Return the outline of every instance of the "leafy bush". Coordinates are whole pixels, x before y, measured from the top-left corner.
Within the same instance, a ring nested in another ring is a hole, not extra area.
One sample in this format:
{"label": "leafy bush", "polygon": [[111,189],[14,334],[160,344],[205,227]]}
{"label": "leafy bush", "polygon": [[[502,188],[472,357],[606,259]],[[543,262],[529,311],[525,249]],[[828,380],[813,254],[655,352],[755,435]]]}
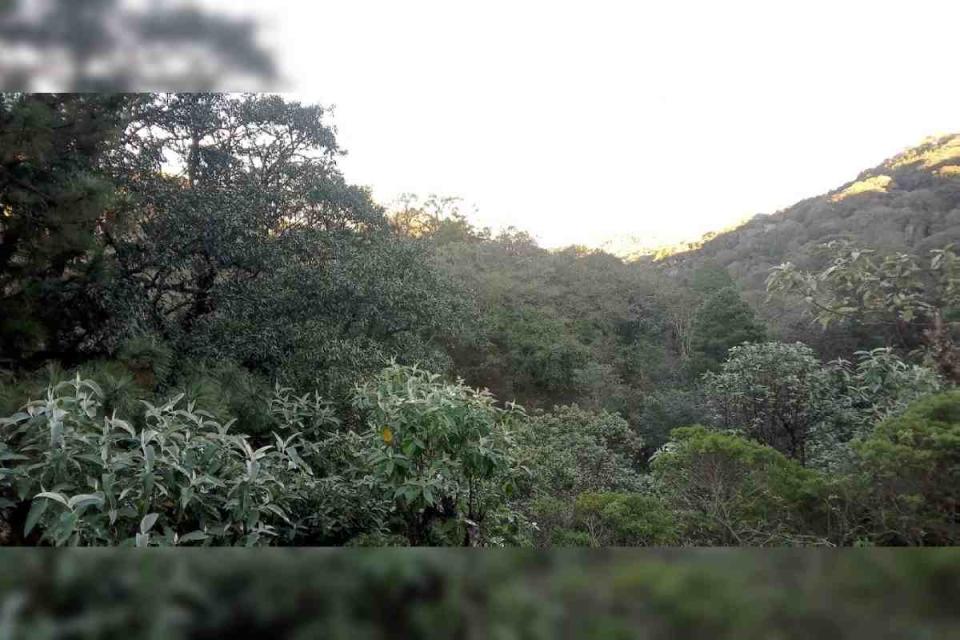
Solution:
{"label": "leafy bush", "polygon": [[835,410],[834,399],[827,379],[823,374],[820,362],[811,349],[802,343],[790,344],[772,342],[731,347],[729,358],[717,373],[709,372],[704,376],[706,394],[719,424],[726,428],[742,428],[747,435],[800,461],[805,462],[808,438],[815,425],[831,416]]}
{"label": "leafy bush", "polygon": [[657,497],[651,495],[608,493],[584,493],[576,498],[574,513],[574,525],[577,531],[583,531],[588,534],[591,546],[597,547],[618,546],[641,546],[672,545],[678,542],[676,521],[668,506]]}
{"label": "leafy bush", "polygon": [[839,360],[823,365],[808,346],[801,344],[766,343],[735,347],[719,372],[705,374],[704,379],[707,399],[715,414],[715,421],[723,427],[741,429],[745,434],[806,464],[833,470],[845,469],[852,463],[848,442],[867,433],[878,421],[902,411],[911,401],[939,390],[943,384],[935,372],[922,366],[907,364],[886,347],[858,353],[856,364]]}
{"label": "leafy bush", "polygon": [[811,524],[819,520],[824,484],[820,474],[803,467],[772,448],[734,434],[714,431],[702,426],[674,429],[672,441],[659,451],[651,463],[654,479],[665,500],[675,512],[683,531],[682,539],[691,544],[766,545],[822,542],[823,538],[812,530]]}
{"label": "leafy bush", "polygon": [[815,319],[825,327],[837,322],[859,322],[895,328],[898,345],[907,349],[920,346],[926,357],[948,381],[960,383],[960,353],[949,317],[960,304],[960,259],[952,243],[941,249],[930,250],[928,260],[912,253],[896,252],[883,254],[875,250],[858,247],[847,240],[835,240],[818,246],[828,263],[822,271],[807,272],[788,262],[772,269],[767,281],[768,291],[803,297]]}
{"label": "leafy bush", "polygon": [[850,393],[854,398],[855,406],[860,409],[866,420],[878,421],[904,410],[909,405],[923,396],[935,393],[943,388],[943,381],[934,370],[923,366],[907,363],[896,355],[890,347],[855,353],[857,360],[851,379],[853,383]]}
{"label": "leafy bush", "polygon": [[298,531],[297,544],[341,544],[351,540],[387,540],[392,536],[387,527],[394,503],[385,496],[382,480],[370,464],[371,453],[377,445],[376,434],[343,428],[332,404],[323,399],[316,391],[299,395],[292,389],[277,385],[270,403],[270,411],[276,421],[286,432],[300,435],[300,446],[287,449],[289,455],[301,457],[313,471],[316,485],[298,505],[298,521],[303,525]]}
{"label": "leafy bush", "polygon": [[572,497],[587,491],[635,491],[641,482],[635,465],[642,459],[643,440],[622,417],[614,413],[589,411],[574,405],[555,408],[551,411],[533,416],[519,431],[519,437],[527,453],[527,459],[533,472],[532,483],[533,492],[537,494]]}
{"label": "leafy bush", "polygon": [[523,509],[538,526],[536,542],[549,545],[559,532],[574,526],[574,501],[579,494],[586,492],[633,492],[641,489],[643,481],[635,466],[642,455],[643,441],[618,414],[589,411],[575,406],[555,407],[552,411],[535,415],[518,431],[519,438],[532,474],[521,495]]}
{"label": "leafy bush", "polygon": [[960,542],[960,391],[951,391],[918,401],[901,416],[884,421],[867,438],[854,445],[860,456],[868,490],[867,497],[875,539],[882,544],[954,545]]}
{"label": "leafy bush", "polygon": [[231,434],[228,427],[190,404],[183,408],[180,395],[158,406],[147,403],[144,426],[139,430],[121,417],[103,414],[102,391],[95,382],[78,377],[50,388],[45,399],[29,402],[21,412],[0,421],[2,427],[0,483],[4,509],[21,515],[22,535],[56,545],[237,544],[262,544],[291,537],[299,526],[290,517],[317,486],[311,470],[297,453],[301,434],[276,436],[276,444],[254,449],[245,436]]}
{"label": "leafy bush", "polygon": [[499,409],[490,393],[466,387],[461,381],[453,384],[443,382],[438,376],[417,368],[392,364],[358,391],[353,404],[366,415],[367,432],[374,442],[369,460],[382,484],[386,496],[393,501],[405,532],[412,544],[434,543],[497,544],[504,541],[492,533],[497,525],[487,517],[512,515],[498,512],[523,473],[511,427],[524,415],[522,409],[513,405]]}
{"label": "leafy bush", "polygon": [[833,414],[812,427],[810,438],[808,459],[811,466],[835,472],[849,473],[855,465],[855,454],[850,446],[855,439],[866,437],[880,421],[902,413],[913,401],[941,390],[944,383],[935,371],[922,366],[907,363],[894,354],[891,348],[878,348],[873,350],[856,352],[856,364],[841,360],[830,362],[824,369],[834,400]]}

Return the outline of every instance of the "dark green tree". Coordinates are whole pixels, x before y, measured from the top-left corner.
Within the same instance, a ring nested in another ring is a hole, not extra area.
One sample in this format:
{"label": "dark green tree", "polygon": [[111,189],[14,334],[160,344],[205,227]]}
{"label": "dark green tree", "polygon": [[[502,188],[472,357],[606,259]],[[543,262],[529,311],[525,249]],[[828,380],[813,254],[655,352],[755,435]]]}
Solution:
{"label": "dark green tree", "polygon": [[698,307],[693,317],[691,347],[692,352],[691,366],[695,374],[717,369],[726,358],[730,348],[746,342],[762,342],[766,336],[766,331],[754,312],[741,297],[733,286],[726,286],[710,294]]}
{"label": "dark green tree", "polygon": [[137,101],[136,97],[76,94],[3,94],[0,98],[0,356],[23,367],[49,357],[72,361],[82,352],[96,351],[104,333],[111,329],[103,295],[111,276],[111,260],[104,238],[123,224],[119,197],[107,169],[129,107]]}
{"label": "dark green tree", "polygon": [[136,233],[115,240],[122,278],[116,314],[129,318],[129,332],[157,332],[185,356],[232,360],[273,377],[281,377],[298,386],[319,384],[326,391],[346,392],[364,375],[377,370],[392,356],[442,369],[446,364],[433,340],[458,322],[451,320],[459,308],[454,288],[428,264],[425,242],[396,234],[366,189],[347,184],[336,163],[342,153],[322,107],[291,102],[272,95],[176,94],[153,97],[129,128],[121,181],[139,223]]}

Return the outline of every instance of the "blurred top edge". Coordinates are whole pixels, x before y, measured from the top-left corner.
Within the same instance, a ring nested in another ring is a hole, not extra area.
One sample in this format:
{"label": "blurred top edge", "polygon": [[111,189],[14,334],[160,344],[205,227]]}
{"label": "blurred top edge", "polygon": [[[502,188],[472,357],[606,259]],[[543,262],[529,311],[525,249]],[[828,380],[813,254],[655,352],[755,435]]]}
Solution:
{"label": "blurred top edge", "polygon": [[249,92],[282,91],[286,87],[275,59],[275,50],[264,36],[262,21],[252,15],[229,15],[209,1],[202,3],[177,0],[0,0],[0,91],[63,92],[224,91]]}

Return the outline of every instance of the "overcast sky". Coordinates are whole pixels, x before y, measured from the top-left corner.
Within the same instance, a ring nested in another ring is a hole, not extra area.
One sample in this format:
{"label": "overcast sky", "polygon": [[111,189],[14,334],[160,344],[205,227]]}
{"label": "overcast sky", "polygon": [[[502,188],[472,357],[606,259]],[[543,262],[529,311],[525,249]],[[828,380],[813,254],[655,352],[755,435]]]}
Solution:
{"label": "overcast sky", "polygon": [[457,195],[479,208],[477,222],[495,225],[512,224],[530,231],[546,246],[594,242],[620,233],[691,239],[757,212],[771,212],[830,189],[928,135],[960,130],[960,89],[957,44],[960,1],[695,1],[623,2],[445,1],[341,2],[274,0],[260,5],[282,43],[281,62],[301,99],[336,105],[334,120],[349,155],[342,164],[348,180],[369,185],[384,203],[405,192]]}

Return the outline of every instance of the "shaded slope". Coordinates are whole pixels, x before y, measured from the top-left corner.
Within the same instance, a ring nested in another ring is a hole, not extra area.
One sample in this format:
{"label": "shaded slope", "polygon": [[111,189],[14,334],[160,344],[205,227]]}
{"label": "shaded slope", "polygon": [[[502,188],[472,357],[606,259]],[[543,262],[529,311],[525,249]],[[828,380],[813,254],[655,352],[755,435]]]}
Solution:
{"label": "shaded slope", "polygon": [[922,253],[960,240],[960,133],[927,140],[916,147],[907,150],[860,174],[853,180],[828,193],[801,201],[786,209],[770,215],[757,215],[739,228],[713,237],[695,250],[675,254],[655,263],[669,274],[680,276],[695,268],[707,265],[724,268],[743,289],[745,297],[779,328],[781,335],[799,338],[806,330],[797,310],[776,302],[765,303],[765,281],[770,268],[788,260],[807,268],[819,266],[813,250],[817,245],[836,239],[846,239],[861,245],[886,250],[904,250]]}

